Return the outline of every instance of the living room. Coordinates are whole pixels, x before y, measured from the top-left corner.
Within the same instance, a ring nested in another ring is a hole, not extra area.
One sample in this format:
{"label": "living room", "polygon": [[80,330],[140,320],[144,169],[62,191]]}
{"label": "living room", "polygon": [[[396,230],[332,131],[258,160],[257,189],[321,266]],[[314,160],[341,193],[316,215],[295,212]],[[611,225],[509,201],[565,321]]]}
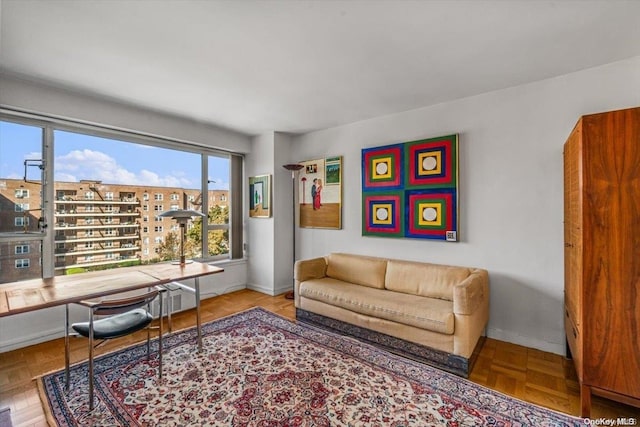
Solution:
{"label": "living room", "polygon": [[[203,299],[247,288],[274,297],[292,290],[293,262],[338,252],[486,269],[490,278],[490,311],[486,334],[489,338],[561,356],[567,355],[564,315],[563,146],[580,116],[640,106],[640,35],[634,23],[640,11],[635,2],[546,2],[535,5],[528,2],[481,2],[482,7],[465,2],[449,9],[445,3],[402,3],[404,12],[389,3],[301,2],[302,11],[287,2],[241,3],[240,10],[216,1],[216,12],[246,19],[246,26],[264,20],[264,27],[254,29],[253,42],[272,31],[298,55],[304,53],[299,45],[288,45],[292,32],[298,30],[319,53],[292,57],[269,44],[268,54],[226,63],[230,70],[245,76],[256,101],[236,86],[237,106],[224,97],[224,84],[196,92],[174,73],[182,72],[171,58],[160,59],[162,48],[150,56],[157,61],[144,70],[133,51],[126,51],[124,31],[138,43],[135,48],[153,50],[154,40],[134,38],[135,8],[117,14],[105,2],[99,6],[121,25],[122,33],[98,25],[100,19],[90,7],[73,2],[17,2],[4,0],[0,5],[2,14],[2,67],[0,77],[0,106],[3,114],[16,119],[40,116],[212,147],[244,155],[243,185],[253,176],[272,175],[272,216],[265,218],[250,218],[246,199],[242,217],[243,252],[240,258],[219,263],[226,271],[202,280]],[[362,236],[362,149],[453,134],[459,136],[459,229],[457,242]],[[291,174],[282,165],[342,155],[341,227],[334,229],[300,228],[293,217]],[[0,351],[5,352],[63,336],[63,309],[59,307],[32,313],[0,318]],[[337,48],[341,37],[330,38],[334,45],[314,45],[323,37],[302,31],[305,24],[317,29],[330,23],[342,31],[361,24],[349,49],[337,52],[329,63],[320,48]],[[403,51],[390,32],[372,31],[356,14],[383,24],[385,14],[404,22],[422,42]],[[419,19],[410,19],[411,12],[429,14],[428,25],[436,25],[436,16],[453,20],[450,25],[463,33],[437,39],[430,51],[424,40],[435,35],[418,33]],[[118,69],[111,82],[93,53],[76,54],[87,47],[78,40],[80,31],[107,55],[120,48],[125,53],[107,68]],[[386,67],[399,69],[391,90],[376,79],[381,91],[370,96],[369,71],[383,66],[368,56],[386,55]],[[301,82],[318,84],[291,96],[286,81],[272,79],[288,67],[311,75]],[[230,78],[215,69],[216,61],[204,63],[183,63],[195,81]],[[175,36],[177,45],[200,51],[182,19],[195,19],[192,14],[174,16],[179,26],[162,40]],[[238,32],[213,45],[239,51],[243,48]],[[272,101],[264,105],[255,81],[266,80]],[[72,16],[65,24],[38,31],[51,16],[59,17]],[[275,72],[268,55],[289,60]],[[101,30],[89,31],[76,20],[88,18]],[[462,5],[482,16],[481,7],[487,15],[478,25]],[[300,17],[292,27],[278,13]],[[442,91],[430,81],[439,77],[448,82]],[[361,71],[342,75],[339,68],[349,66]],[[321,75],[342,79],[333,87]],[[232,31],[217,17],[218,31]],[[167,77],[148,78],[165,67]],[[192,101],[200,106],[197,114],[188,111]],[[225,113],[210,114],[209,102]],[[403,102],[393,99],[392,91],[405,95]],[[545,21],[534,25],[527,12]],[[481,39],[472,51],[463,44]],[[101,76],[92,89],[90,73]],[[518,24],[538,33],[517,32]],[[106,33],[114,37],[109,41],[95,42]],[[162,18],[171,22],[169,12],[180,10],[168,8]],[[502,27],[504,39],[499,39],[494,27]],[[247,62],[262,70],[249,73]],[[130,82],[131,88],[108,90]],[[77,62],[62,64],[65,55]],[[464,27],[488,33],[461,31]],[[344,115],[336,119],[332,108]],[[145,94],[149,102],[136,101]],[[439,66],[428,74],[431,63]],[[366,102],[352,105],[362,96]]]}

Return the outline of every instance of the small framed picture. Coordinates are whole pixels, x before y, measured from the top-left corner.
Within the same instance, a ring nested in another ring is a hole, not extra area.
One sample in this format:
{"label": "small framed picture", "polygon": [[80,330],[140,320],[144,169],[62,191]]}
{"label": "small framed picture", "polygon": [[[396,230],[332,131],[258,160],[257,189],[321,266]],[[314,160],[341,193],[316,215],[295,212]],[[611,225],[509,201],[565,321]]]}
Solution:
{"label": "small framed picture", "polygon": [[271,204],[271,175],[261,175],[249,178],[249,195],[250,199],[249,204],[249,216],[256,218],[266,218],[271,217],[272,213]]}

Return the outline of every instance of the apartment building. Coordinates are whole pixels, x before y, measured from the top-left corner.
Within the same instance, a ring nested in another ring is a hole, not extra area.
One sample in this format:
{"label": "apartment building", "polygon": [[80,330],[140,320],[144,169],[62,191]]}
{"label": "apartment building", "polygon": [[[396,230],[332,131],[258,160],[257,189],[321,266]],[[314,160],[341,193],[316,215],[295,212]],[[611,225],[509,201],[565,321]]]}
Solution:
{"label": "apartment building", "polygon": [[[113,184],[96,181],[83,180],[79,182],[54,182],[54,218],[45,226],[53,229],[55,237],[55,268],[57,275],[130,263],[141,263],[158,261],[159,248],[169,233],[180,231],[174,220],[158,216],[164,211],[178,209],[200,210],[203,202],[200,190],[179,188]],[[0,244],[0,283],[41,276],[41,241],[31,239],[45,225],[41,219],[41,184],[15,179],[0,179],[0,233],[9,233],[16,238]],[[227,209],[229,195],[227,190],[210,190],[208,194],[209,206],[219,205]]]}

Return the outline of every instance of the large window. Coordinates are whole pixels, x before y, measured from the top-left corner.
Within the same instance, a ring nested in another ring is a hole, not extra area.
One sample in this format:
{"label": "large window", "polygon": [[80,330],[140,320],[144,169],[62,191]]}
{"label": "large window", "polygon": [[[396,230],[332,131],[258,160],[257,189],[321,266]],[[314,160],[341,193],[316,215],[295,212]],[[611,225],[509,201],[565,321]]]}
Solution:
{"label": "large window", "polygon": [[208,220],[206,226],[208,240],[207,245],[209,256],[218,256],[222,254],[228,254],[230,249],[229,244],[229,225],[230,219],[229,214],[231,206],[228,202],[229,187],[230,187],[229,179],[230,175],[229,170],[230,166],[230,162],[223,158],[215,156],[208,156],[208,163],[210,172],[208,181],[209,189],[207,193]]}
{"label": "large window", "polygon": [[0,121],[0,272],[0,283],[41,277],[42,271],[39,260],[41,243],[44,235],[40,229],[43,221],[42,200],[43,131],[42,127],[28,125],[4,121]]}
{"label": "large window", "polygon": [[[232,174],[241,181],[242,158],[193,146],[96,128],[75,127],[65,123],[43,121],[41,128],[0,121],[1,140],[0,201],[7,199],[0,207],[4,227],[11,230],[0,230],[0,242],[13,250],[22,241],[8,236],[10,232],[35,233],[38,245],[49,240],[49,251],[42,254],[45,274],[40,269],[41,262],[23,262],[26,250],[9,260],[11,268],[22,270],[21,277],[1,278],[0,283],[26,278],[25,270],[33,270],[33,276],[74,273],[178,259],[180,254],[180,229],[172,219],[158,216],[166,210],[190,209],[207,214],[206,219],[197,217],[188,223],[184,248],[188,258],[211,260],[242,256],[241,251],[232,251],[232,247],[241,248],[241,228],[234,235],[230,229],[233,200],[242,204],[241,185],[236,186],[237,195],[231,193]],[[42,197],[50,193],[51,221],[44,220],[45,212],[41,211]],[[16,143],[5,138],[10,132],[22,142]],[[241,224],[242,212],[238,207],[236,224]],[[5,159],[10,160],[11,168],[5,167]],[[43,179],[46,170],[50,175],[50,179]],[[24,163],[27,158],[39,162]],[[24,169],[30,176],[24,179]]]}

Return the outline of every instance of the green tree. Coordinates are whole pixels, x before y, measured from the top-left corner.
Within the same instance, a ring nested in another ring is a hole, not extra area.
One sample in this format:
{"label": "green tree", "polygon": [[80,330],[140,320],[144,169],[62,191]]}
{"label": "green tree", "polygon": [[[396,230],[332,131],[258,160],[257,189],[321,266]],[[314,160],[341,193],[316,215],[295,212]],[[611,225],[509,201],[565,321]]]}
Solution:
{"label": "green tree", "polygon": [[162,243],[158,247],[158,256],[161,261],[174,260],[179,259],[180,255],[180,239],[178,233],[174,232],[169,232],[165,237]]}
{"label": "green tree", "polygon": [[[229,253],[229,234],[228,230],[213,230],[208,232],[208,247],[209,255],[217,255]],[[202,218],[198,218],[193,221],[193,227],[187,233],[187,240],[186,247],[195,252],[199,252],[202,245]],[[223,206],[217,205],[210,208],[208,215],[208,220],[209,224],[229,224],[229,209]]]}

